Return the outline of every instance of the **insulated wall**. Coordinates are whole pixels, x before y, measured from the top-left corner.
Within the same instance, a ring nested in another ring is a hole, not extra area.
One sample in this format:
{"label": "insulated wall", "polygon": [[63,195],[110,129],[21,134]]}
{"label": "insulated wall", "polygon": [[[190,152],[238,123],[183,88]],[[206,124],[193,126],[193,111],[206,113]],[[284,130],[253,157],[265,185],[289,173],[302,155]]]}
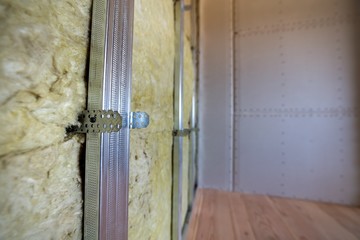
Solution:
{"label": "insulated wall", "polygon": [[[150,116],[150,124],[147,129],[131,131],[130,183],[129,198],[129,239],[153,239],[166,240],[170,239],[171,221],[172,157],[173,106],[175,45],[174,5],[172,0],[135,0],[133,67],[132,111],[146,111]],[[186,127],[190,113],[193,76],[189,39],[185,38],[184,47],[184,118],[182,118]],[[188,142],[185,142],[183,150],[183,186],[183,217],[185,217],[187,206],[187,200],[188,146]]]}
{"label": "insulated wall", "polygon": [[129,239],[170,239],[171,219],[171,196],[172,178],[171,174],[172,152],[173,106],[173,83],[175,50],[174,9],[172,1],[168,0],[141,0],[135,2],[133,57],[132,102],[132,111],[146,111],[150,116],[150,125],[145,129],[131,131],[130,150],[130,177],[129,200]]}
{"label": "insulated wall", "polygon": [[67,2],[63,1],[42,1],[0,0],[0,122],[0,239],[81,239],[82,229],[82,201],[80,165],[79,158],[83,136],[66,136],[65,127],[77,123],[77,114],[85,107],[85,81],[88,45],[91,0],[84,0]]}
{"label": "insulated wall", "polygon": [[[36,1],[0,0],[0,122],[0,239],[82,239],[83,193],[82,191],[84,164],[82,145],[85,139],[80,135],[66,134],[66,127],[77,123],[77,114],[85,108],[88,58],[90,32],[91,0],[55,1]],[[131,131],[129,218],[129,239],[170,239],[171,211],[171,178],[173,111],[174,48],[175,42],[173,0],[135,0],[133,67],[133,84],[132,111],[147,111],[150,116],[150,125],[148,129]],[[188,94],[192,91],[192,74],[189,70],[185,82],[185,89]],[[191,55],[186,53],[185,66],[191,66]],[[185,113],[190,111],[190,101],[186,100]],[[188,42],[186,46],[188,53],[190,47]]]}
{"label": "insulated wall", "polygon": [[360,75],[359,34],[359,2],[355,0],[306,0],[302,1],[280,0],[236,0],[234,8],[235,24],[235,132],[234,181],[235,191],[275,195],[348,204],[360,204],[360,163],[359,140],[360,127],[358,112],[360,91],[359,86]]}

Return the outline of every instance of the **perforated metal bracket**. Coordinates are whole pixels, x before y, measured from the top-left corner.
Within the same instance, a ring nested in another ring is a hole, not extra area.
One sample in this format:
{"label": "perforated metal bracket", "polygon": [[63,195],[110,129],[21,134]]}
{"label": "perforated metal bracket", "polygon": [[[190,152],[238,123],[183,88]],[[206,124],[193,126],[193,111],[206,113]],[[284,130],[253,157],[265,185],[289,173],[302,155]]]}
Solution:
{"label": "perforated metal bracket", "polygon": [[79,116],[79,121],[81,124],[79,128],[78,128],[76,132],[81,133],[91,133],[118,132],[122,127],[122,116],[118,112],[110,110],[109,111],[101,110],[84,110]]}
{"label": "perforated metal bracket", "polygon": [[[75,129],[75,133],[91,133],[118,132],[123,126],[124,128],[123,122],[123,118],[117,111],[107,110],[109,111],[103,110],[85,110],[80,113],[79,117],[79,121],[81,125]],[[148,113],[142,112],[130,112],[130,129],[137,129],[146,128],[150,122]]]}

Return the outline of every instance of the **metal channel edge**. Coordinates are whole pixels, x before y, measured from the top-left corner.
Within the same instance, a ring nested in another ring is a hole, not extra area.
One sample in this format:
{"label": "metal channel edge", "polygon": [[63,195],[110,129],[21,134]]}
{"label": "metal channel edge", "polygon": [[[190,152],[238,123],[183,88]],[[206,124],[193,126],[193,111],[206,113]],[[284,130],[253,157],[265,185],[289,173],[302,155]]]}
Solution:
{"label": "metal channel edge", "polygon": [[131,90],[132,35],[133,15],[133,0],[94,0],[93,5],[92,34],[91,38],[89,83],[88,96],[88,109],[93,110],[97,109],[118,111],[123,119],[123,128],[118,132],[113,133],[87,134],[86,149],[85,184],[84,223],[84,239],[127,239],[128,233],[128,186],[129,164],[129,121]]}
{"label": "metal channel edge", "polygon": [[[184,54],[183,50],[184,46],[184,19],[183,12],[184,4],[183,0],[177,0],[175,3],[174,14],[175,12],[175,39],[174,84],[174,130],[183,130],[183,60]],[[172,219],[171,234],[172,240],[182,240],[182,174],[183,160],[182,156],[183,152],[183,136],[173,136],[173,152],[172,175],[173,182],[172,187]]]}
{"label": "metal channel edge", "polygon": [[198,44],[197,40],[198,24],[197,20],[198,10],[198,0],[192,0],[191,5],[192,5],[191,12],[191,29],[192,27],[191,42],[193,51],[192,53],[193,67],[194,73],[193,94],[192,98],[191,119],[190,118],[191,129],[197,129],[197,131],[192,131],[190,135],[190,142],[191,146],[190,151],[190,158],[191,162],[189,172],[189,186],[188,193],[189,211],[191,211],[193,202],[194,202],[197,183],[197,146],[199,126],[198,125],[198,79],[197,75],[198,75],[197,69],[198,53]]}
{"label": "metal channel edge", "polygon": [[196,193],[197,185],[197,158],[198,136],[199,129],[198,126],[198,70],[197,72],[198,64],[198,4],[199,0],[191,0],[191,4],[189,8],[184,10],[190,11],[191,17],[191,42],[192,56],[194,76],[193,89],[192,102],[191,108],[190,129],[192,129],[189,136],[190,147],[189,156],[188,179],[188,203],[184,226],[182,228],[182,238],[185,239],[187,238],[188,230],[193,208]]}
{"label": "metal channel edge", "polygon": [[[101,143],[100,134],[96,133],[90,133],[86,135],[85,172],[85,183],[84,206],[84,240],[94,240],[98,239],[99,227],[99,204],[100,164],[100,145]],[[93,1],[92,24],[91,28],[92,30],[90,48],[89,78],[88,89],[87,109],[92,110],[101,109],[102,87],[104,76],[105,43],[106,29],[106,0],[101,1]]]}

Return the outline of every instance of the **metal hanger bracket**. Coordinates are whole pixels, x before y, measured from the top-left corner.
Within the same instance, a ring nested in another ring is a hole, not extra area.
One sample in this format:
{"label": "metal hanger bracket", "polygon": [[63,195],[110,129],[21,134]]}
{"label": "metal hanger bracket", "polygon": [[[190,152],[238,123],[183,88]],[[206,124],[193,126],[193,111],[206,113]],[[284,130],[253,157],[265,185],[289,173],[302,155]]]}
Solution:
{"label": "metal hanger bracket", "polygon": [[[124,117],[120,115],[117,111],[108,110],[85,110],[80,113],[78,118],[81,125],[75,129],[75,133],[103,133],[118,132],[122,127],[127,126],[123,122]],[[150,120],[148,114],[144,112],[130,112],[130,129],[137,129],[146,128],[149,124]]]}
{"label": "metal hanger bracket", "polygon": [[122,116],[116,111],[108,110],[110,111],[100,110],[85,110],[80,113],[79,117],[79,121],[81,125],[78,128],[76,132],[79,133],[91,133],[118,132],[122,127]]}

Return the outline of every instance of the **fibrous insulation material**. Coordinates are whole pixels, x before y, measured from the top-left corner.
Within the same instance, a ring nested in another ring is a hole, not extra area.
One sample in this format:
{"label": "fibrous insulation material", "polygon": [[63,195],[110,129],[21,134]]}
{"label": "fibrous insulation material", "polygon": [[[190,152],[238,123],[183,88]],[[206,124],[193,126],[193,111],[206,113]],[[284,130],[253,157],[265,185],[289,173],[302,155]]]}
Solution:
{"label": "fibrous insulation material", "polygon": [[79,167],[79,158],[81,138],[66,139],[65,127],[76,123],[78,112],[84,108],[85,98],[85,71],[89,38],[90,0],[55,1],[39,0],[0,0],[0,7],[0,123],[0,226],[0,239],[81,239],[82,204],[81,181]]}
{"label": "fibrous insulation material", "polygon": [[173,92],[175,41],[174,34],[174,9],[172,0],[139,0],[135,2],[133,57],[132,111],[147,111],[150,116],[150,126],[146,129],[131,132],[130,184],[129,199],[129,239],[133,240],[142,239],[170,240],[171,214],[171,192],[172,180],[171,176],[172,152],[173,106]]}
{"label": "fibrous insulation material", "polygon": [[[79,167],[82,139],[77,137],[66,138],[65,127],[76,123],[78,112],[85,108],[85,70],[88,60],[89,28],[91,0],[48,1],[44,0],[0,0],[0,108],[1,133],[0,140],[0,239],[81,239],[82,202],[81,181],[81,173],[84,169]],[[130,186],[129,211],[129,239],[134,240],[145,239],[170,240],[171,209],[171,169],[173,112],[174,45],[175,41],[173,0],[135,0],[135,8],[133,64],[133,87],[132,110],[149,112],[151,123],[148,129],[131,132]],[[190,113],[192,80],[185,80],[185,113]],[[188,54],[185,61],[187,67],[192,59]]]}
{"label": "fibrous insulation material", "polygon": [[[170,234],[171,225],[172,149],[173,109],[175,43],[174,6],[172,0],[137,0],[135,4],[134,47],[133,54],[133,86],[132,111],[145,111],[149,113],[151,124],[146,130],[132,131],[131,138],[130,181],[129,228],[129,239],[133,240],[142,239],[165,240],[171,239]],[[185,38],[184,79],[184,125],[187,129],[190,117],[191,105],[191,97],[193,93],[193,75],[189,36]],[[183,186],[183,219],[187,209],[188,144],[186,140],[183,151],[184,159]]]}
{"label": "fibrous insulation material", "polygon": [[0,239],[81,239],[81,226],[82,212],[80,178],[78,162],[80,144],[75,140],[69,140],[69,141],[47,147],[43,149],[40,148],[26,153],[13,156],[8,155],[1,158],[1,168],[0,172],[1,192],[0,204],[1,208],[0,233]]}

